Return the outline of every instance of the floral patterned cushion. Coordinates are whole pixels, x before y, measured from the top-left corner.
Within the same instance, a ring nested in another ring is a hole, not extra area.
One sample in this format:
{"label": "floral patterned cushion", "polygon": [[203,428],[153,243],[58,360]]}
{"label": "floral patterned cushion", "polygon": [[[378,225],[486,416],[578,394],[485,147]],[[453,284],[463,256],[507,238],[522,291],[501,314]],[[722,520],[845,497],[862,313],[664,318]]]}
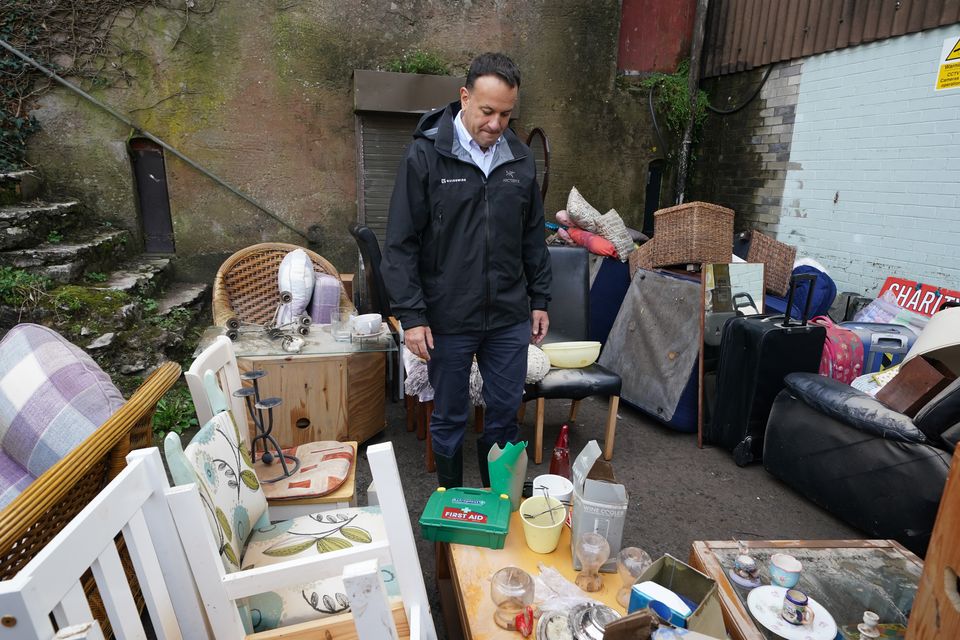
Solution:
{"label": "floral patterned cushion", "polygon": [[196,478],[178,478],[171,464],[171,470],[178,485],[196,481],[207,516],[208,523],[220,548],[221,558],[227,572],[237,571],[248,538],[255,527],[267,524],[267,503],[252,465],[248,450],[240,444],[239,430],[229,410],[218,414],[203,426],[183,452]]}
{"label": "floral patterned cushion", "polygon": [[318,441],[282,450],[287,454],[297,457],[301,463],[299,469],[289,477],[273,482],[266,482],[282,474],[281,466],[273,459],[270,464],[264,463],[260,457],[254,464],[254,470],[263,482],[261,486],[268,500],[295,499],[327,495],[341,487],[349,475],[354,461],[354,449],[352,445],[333,441]]}
{"label": "floral patterned cushion", "polygon": [[[378,506],[327,511],[257,528],[250,538],[243,560],[243,569],[250,569],[282,562],[292,558],[319,554],[365,544],[386,538],[385,526]],[[311,584],[298,585],[276,592],[269,592],[248,598],[247,602],[255,632],[317,619],[350,610],[341,576],[337,574],[325,577]],[[399,595],[399,587],[392,566],[385,566],[380,569],[389,595]]]}

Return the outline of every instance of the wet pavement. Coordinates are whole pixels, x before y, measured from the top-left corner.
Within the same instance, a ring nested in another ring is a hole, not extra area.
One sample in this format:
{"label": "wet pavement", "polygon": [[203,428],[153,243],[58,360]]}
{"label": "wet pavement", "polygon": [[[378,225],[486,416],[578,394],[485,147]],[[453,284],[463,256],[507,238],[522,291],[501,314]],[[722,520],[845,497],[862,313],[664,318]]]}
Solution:
{"label": "wet pavement", "polygon": [[[798,495],[764,470],[760,463],[739,469],[728,452],[714,447],[697,448],[696,435],[673,432],[636,410],[621,404],[612,464],[618,479],[626,485],[631,500],[623,536],[624,546],[639,546],[655,559],[666,552],[686,561],[693,540],[762,539],[846,539],[866,537]],[[425,443],[406,430],[404,404],[387,402],[387,429],[365,445],[392,440],[401,473],[422,566],[440,640],[447,637],[437,595],[433,543],[419,538],[418,518],[436,485],[436,475],[425,471]],[[581,403],[576,422],[571,424],[570,439],[571,461],[590,439],[602,440],[607,410],[606,400],[587,399]],[[550,454],[561,424],[568,418],[568,401],[553,400],[546,403],[543,464],[534,466],[531,456],[527,474],[529,479],[548,471]],[[469,428],[464,451],[464,481],[467,486],[480,486],[475,452],[476,436]],[[359,504],[365,504],[370,474],[362,446],[357,478]],[[533,408],[531,402],[521,434],[533,445]]]}

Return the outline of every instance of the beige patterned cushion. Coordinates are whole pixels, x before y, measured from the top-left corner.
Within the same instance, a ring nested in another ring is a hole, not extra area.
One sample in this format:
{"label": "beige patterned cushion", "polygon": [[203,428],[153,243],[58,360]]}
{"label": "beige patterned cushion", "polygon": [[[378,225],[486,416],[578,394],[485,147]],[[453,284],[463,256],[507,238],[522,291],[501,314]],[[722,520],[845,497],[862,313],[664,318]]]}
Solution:
{"label": "beige patterned cushion", "polygon": [[576,188],[572,187],[568,197],[566,212],[577,227],[593,233],[597,233],[600,216],[599,211],[589,204]]}
{"label": "beige patterned cushion", "polygon": [[[322,496],[337,490],[347,479],[354,461],[353,445],[332,441],[318,441],[283,450],[287,454],[295,456],[300,460],[300,466],[297,472],[286,478],[273,483],[265,482],[262,487],[267,500],[291,499]],[[282,468],[277,462],[267,465],[259,458],[253,467],[261,480],[279,476],[282,472]]]}

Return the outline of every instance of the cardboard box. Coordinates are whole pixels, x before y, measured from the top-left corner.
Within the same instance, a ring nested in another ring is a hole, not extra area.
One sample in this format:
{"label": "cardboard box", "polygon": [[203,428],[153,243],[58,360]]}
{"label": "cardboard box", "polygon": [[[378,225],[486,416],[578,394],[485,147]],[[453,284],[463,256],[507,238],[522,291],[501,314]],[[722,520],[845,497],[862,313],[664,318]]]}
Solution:
{"label": "cardboard box", "polygon": [[616,572],[616,558],[621,548],[624,523],[629,502],[626,487],[616,482],[612,467],[609,463],[601,459],[601,450],[596,440],[588,443],[577,457],[572,466],[571,471],[574,488],[573,495],[571,550],[574,568],[578,571],[582,568],[575,552],[578,536],[586,532],[595,532],[604,536],[610,546],[610,558],[600,570],[611,574]]}
{"label": "cardboard box", "polygon": [[652,581],[694,602],[697,606],[686,620],[686,628],[691,631],[719,638],[727,637],[716,582],[704,574],[685,563],[668,554],[656,560],[638,579],[637,583]]}

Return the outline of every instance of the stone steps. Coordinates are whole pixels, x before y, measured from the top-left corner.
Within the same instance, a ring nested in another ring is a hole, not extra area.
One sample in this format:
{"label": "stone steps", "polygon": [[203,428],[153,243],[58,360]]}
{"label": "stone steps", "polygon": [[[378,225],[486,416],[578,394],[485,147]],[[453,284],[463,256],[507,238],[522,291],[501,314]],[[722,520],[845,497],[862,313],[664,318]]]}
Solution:
{"label": "stone steps", "polygon": [[106,281],[101,284],[95,286],[96,288],[113,290],[135,295],[150,297],[165,287],[172,276],[172,262],[169,257],[161,256],[154,256],[142,254],[120,265],[116,270],[109,274]]}
{"label": "stone steps", "polygon": [[12,204],[29,200],[36,198],[42,185],[42,179],[38,172],[31,170],[22,170],[9,172],[0,172],[0,205]]}
{"label": "stone steps", "polygon": [[165,290],[163,295],[157,301],[158,305],[157,312],[159,316],[166,316],[176,309],[199,309],[207,306],[211,287],[207,284],[203,284],[180,282],[175,282]]}
{"label": "stone steps", "polygon": [[50,232],[64,232],[75,228],[79,221],[76,214],[79,207],[79,201],[70,201],[51,203],[38,201],[27,203],[7,204],[0,207],[0,251],[37,246],[47,241]]}
{"label": "stone steps", "polygon": [[0,252],[0,266],[8,266],[27,270],[36,275],[42,275],[58,283],[74,282],[80,279],[84,273],[106,271],[127,256],[130,234],[125,230],[99,228],[91,231],[79,232],[59,242],[44,242],[34,247]]}

